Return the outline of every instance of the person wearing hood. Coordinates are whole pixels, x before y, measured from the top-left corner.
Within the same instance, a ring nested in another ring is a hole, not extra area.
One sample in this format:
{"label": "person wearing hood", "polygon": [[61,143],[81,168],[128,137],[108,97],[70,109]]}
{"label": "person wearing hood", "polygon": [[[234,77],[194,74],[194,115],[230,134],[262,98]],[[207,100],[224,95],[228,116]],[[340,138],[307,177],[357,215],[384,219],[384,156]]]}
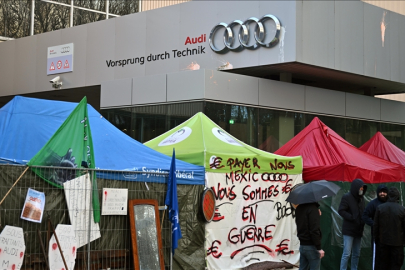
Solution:
{"label": "person wearing hood", "polygon": [[388,201],[385,203],[377,207],[377,209],[374,220],[374,228],[373,232],[376,244],[376,270],[383,270],[387,269],[392,270],[399,270],[402,266],[404,258],[404,252],[403,247],[405,244],[405,208],[397,202],[399,202],[400,194],[397,188],[391,187],[388,191]]}
{"label": "person wearing hood", "polygon": [[350,256],[351,256],[351,270],[357,270],[360,255],[361,245],[361,238],[363,235],[364,226],[365,224],[362,218],[363,213],[365,208],[365,204],[363,196],[368,188],[361,179],[355,179],[351,184],[350,192],[344,194],[341,200],[338,211],[339,215],[343,218],[342,230],[344,246],[340,266],[340,270],[346,270]]}
{"label": "person wearing hood", "polygon": [[376,259],[375,254],[376,246],[375,248],[375,243],[373,235],[373,231],[374,217],[378,206],[386,202],[388,198],[387,196],[388,192],[388,188],[383,184],[380,184],[377,188],[377,198],[374,199],[368,203],[362,217],[364,222],[371,227],[371,233],[372,231],[371,238],[371,245],[373,257],[373,268],[371,269],[375,269]]}

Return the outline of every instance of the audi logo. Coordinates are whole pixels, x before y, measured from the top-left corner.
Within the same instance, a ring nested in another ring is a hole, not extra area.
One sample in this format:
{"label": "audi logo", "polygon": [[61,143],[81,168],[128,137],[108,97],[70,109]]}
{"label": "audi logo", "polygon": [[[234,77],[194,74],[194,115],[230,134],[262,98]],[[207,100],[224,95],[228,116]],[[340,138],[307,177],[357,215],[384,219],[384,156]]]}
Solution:
{"label": "audi logo", "polygon": [[[279,41],[280,32],[281,28],[281,24],[277,17],[273,15],[268,14],[259,19],[253,17],[249,18],[243,22],[239,20],[235,20],[228,24],[222,22],[214,26],[210,33],[209,38],[209,43],[212,50],[217,53],[222,54],[226,53],[229,51],[238,52],[244,49],[254,50],[262,46],[262,47],[271,48],[277,45]],[[269,43],[265,43],[266,34],[266,30],[264,26],[264,22],[268,20],[273,20],[276,26],[276,32],[274,37]],[[213,38],[218,30],[223,27],[225,30],[223,39],[225,47],[219,49],[214,45]],[[253,23],[255,24],[254,35],[255,43],[248,46],[250,33],[249,25]],[[234,45],[235,41],[235,36],[233,30],[234,27],[240,25],[238,36],[239,46]]]}
{"label": "audi logo", "polygon": [[70,46],[66,46],[68,47],[62,47],[61,49],[61,53],[66,53],[70,52]]}

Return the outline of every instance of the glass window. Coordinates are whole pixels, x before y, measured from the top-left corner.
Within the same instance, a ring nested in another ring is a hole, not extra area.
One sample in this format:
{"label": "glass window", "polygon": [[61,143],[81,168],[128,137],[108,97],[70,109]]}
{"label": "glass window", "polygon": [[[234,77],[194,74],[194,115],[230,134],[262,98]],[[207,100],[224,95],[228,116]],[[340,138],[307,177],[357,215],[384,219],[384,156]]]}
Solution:
{"label": "glass window", "polygon": [[257,119],[257,115],[258,109],[239,105],[234,105],[215,103],[207,102],[205,106],[205,114],[218,125],[233,136],[242,141],[257,148]]}
{"label": "glass window", "polygon": [[[202,111],[219,126],[241,141],[268,152],[274,152],[303,130],[317,115],[258,108],[228,104],[208,102],[191,102],[183,103],[146,106],[141,106],[125,109],[102,110],[103,116],[122,131],[142,143],[150,140],[162,134],[179,125],[197,113]],[[327,116],[317,116],[321,121],[354,146],[359,147],[371,138],[379,130],[388,140],[401,149],[405,150],[405,126],[401,125]]]}
{"label": "glass window", "polygon": [[109,3],[109,13],[111,13],[117,15],[125,15],[138,12],[139,8],[139,1],[131,0],[133,1],[114,0],[110,0]]}
{"label": "glass window", "polygon": [[130,135],[131,127],[131,114],[130,109],[113,109],[109,110],[104,110],[102,111],[102,115],[112,124],[127,135]]}
{"label": "glass window", "polygon": [[258,148],[265,151],[270,152],[274,152],[277,150],[301,131],[304,127],[304,118],[302,113],[298,113],[274,110],[264,109],[259,109],[259,115]]}
{"label": "glass window", "polygon": [[44,33],[50,31],[62,29],[68,27],[70,22],[70,8],[65,6],[43,2],[41,1],[35,1],[35,13],[34,30],[34,34]]}
{"label": "glass window", "polygon": [[133,138],[142,143],[146,142],[162,134],[166,131],[166,115],[160,115],[142,114],[134,113],[133,126]]}
{"label": "glass window", "polygon": [[352,144],[356,147],[360,147],[361,146],[366,142],[373,136],[374,136],[377,131],[377,126],[378,126],[376,122],[367,121],[351,119],[346,119],[346,140]]}
{"label": "glass window", "polygon": [[78,9],[74,9],[73,21],[73,25],[76,26],[89,23],[98,21],[103,20],[106,18],[106,15],[89,11]]}
{"label": "glass window", "polygon": [[28,36],[30,32],[30,23],[31,1],[11,0],[0,0],[0,36],[8,37],[13,38],[18,38]]}
{"label": "glass window", "polygon": [[[105,0],[74,0],[74,6],[76,6],[91,9],[99,11],[106,11]],[[122,1],[125,2],[127,1]]]}
{"label": "glass window", "polygon": [[143,143],[152,139],[162,134],[179,125],[197,113],[202,111],[203,107],[203,102],[194,102],[190,103],[185,103],[171,104],[147,106],[132,107],[132,123],[130,136]]}
{"label": "glass window", "polygon": [[380,130],[379,130],[384,136],[386,138],[392,143],[402,150],[405,150],[405,126],[386,123],[380,123]]}

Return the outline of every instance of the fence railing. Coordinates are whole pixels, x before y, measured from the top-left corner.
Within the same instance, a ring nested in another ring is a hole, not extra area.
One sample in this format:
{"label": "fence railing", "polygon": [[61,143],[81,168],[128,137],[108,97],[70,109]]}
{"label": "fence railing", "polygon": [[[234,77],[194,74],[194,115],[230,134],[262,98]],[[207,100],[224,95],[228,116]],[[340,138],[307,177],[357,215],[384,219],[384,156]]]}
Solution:
{"label": "fence railing", "polygon": [[[40,239],[38,229],[41,233],[41,240],[46,246],[52,233],[49,229],[47,220],[49,218],[55,227],[59,224],[71,224],[67,204],[64,190],[50,184],[42,179],[30,169],[29,169],[11,191],[0,207],[0,230],[9,225],[23,228],[26,250],[23,264],[21,269],[46,269],[45,257],[41,249]],[[101,237],[79,248],[77,254],[75,269],[134,269],[132,256],[130,224],[128,215],[102,215],[99,224]],[[184,201],[186,206],[180,210],[180,219],[184,241],[175,252],[191,254],[202,254],[201,258],[196,259],[188,256],[181,256],[182,266],[178,268],[178,263],[171,264],[171,225],[167,218],[167,212],[162,221],[163,211],[159,211],[159,216],[162,226],[161,235],[165,269],[204,269],[203,242],[197,244],[193,243],[190,247],[188,242],[198,234],[203,238],[203,224],[197,219],[198,195],[203,190],[202,186],[183,185],[178,186],[179,194],[179,201]],[[103,188],[117,188],[128,189],[128,199],[154,199],[158,201],[159,206],[164,206],[165,197],[167,189],[167,173],[153,173],[153,176],[143,172],[99,171],[95,170],[98,175],[108,175],[108,179],[97,178],[98,193],[101,205]],[[42,223],[33,223],[20,218],[27,193],[29,188],[45,193],[46,199]],[[0,201],[26,168],[26,166],[10,165],[0,165]],[[49,167],[35,167],[36,169],[49,173],[65,173],[69,169],[72,175],[82,175],[87,172],[82,169],[72,169]],[[82,234],[89,234],[91,229],[86,229]],[[123,181],[123,173],[130,181]],[[86,190],[84,194],[91,194]],[[84,211],[91,211],[87,207]]]}

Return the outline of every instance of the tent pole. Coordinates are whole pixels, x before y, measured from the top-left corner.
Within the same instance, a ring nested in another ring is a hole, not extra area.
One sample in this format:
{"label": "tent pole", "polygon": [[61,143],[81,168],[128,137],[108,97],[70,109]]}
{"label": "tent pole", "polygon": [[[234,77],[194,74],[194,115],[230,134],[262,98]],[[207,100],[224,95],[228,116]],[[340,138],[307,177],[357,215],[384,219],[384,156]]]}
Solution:
{"label": "tent pole", "polygon": [[63,262],[66,269],[67,270],[68,270],[67,264],[65,259],[63,253],[61,246],[56,233],[55,228],[54,228],[49,215],[48,213],[48,224],[50,224],[53,234],[54,232],[55,239],[61,255],[62,259]]}
{"label": "tent pole", "polygon": [[29,168],[28,165],[27,167],[20,176],[11,187],[0,202],[0,206],[2,204],[5,199],[14,187],[19,181],[25,173]]}
{"label": "tent pole", "polygon": [[92,226],[93,213],[94,209],[92,209],[92,200],[93,180],[93,171],[87,171],[88,175],[89,173],[90,183],[90,198],[89,213],[88,232],[88,236],[87,234],[88,239],[87,248],[87,257],[88,255],[87,262],[87,269],[90,270],[91,262],[91,244],[90,246],[91,238],[91,224]]}
{"label": "tent pole", "polygon": [[166,204],[165,207],[162,217],[161,226],[161,232],[163,228],[163,223],[166,210]]}
{"label": "tent pole", "polygon": [[170,254],[170,270],[172,270],[173,258],[173,254],[172,250],[173,246],[172,243],[173,239],[172,238],[172,234],[170,230],[170,236],[171,242],[170,240],[171,245]]}

